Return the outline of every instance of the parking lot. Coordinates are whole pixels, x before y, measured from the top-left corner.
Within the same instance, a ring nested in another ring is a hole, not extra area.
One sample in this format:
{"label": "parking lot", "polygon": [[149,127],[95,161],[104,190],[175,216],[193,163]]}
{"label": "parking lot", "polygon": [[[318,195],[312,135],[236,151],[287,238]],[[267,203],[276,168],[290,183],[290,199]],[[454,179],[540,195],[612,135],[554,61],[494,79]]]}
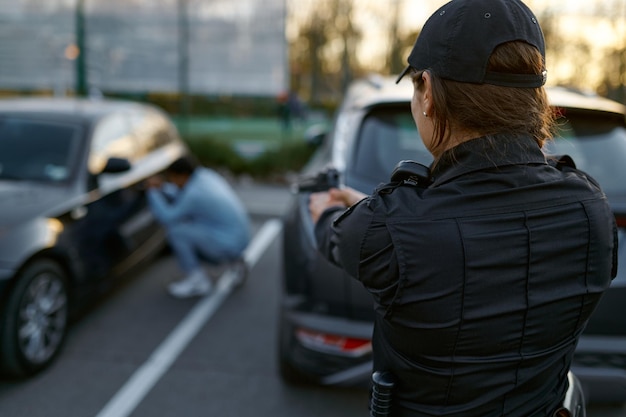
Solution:
{"label": "parking lot", "polygon": [[[164,256],[139,273],[136,277],[95,306],[73,326],[62,356],[44,373],[26,381],[0,381],[0,415],[10,417],[124,417],[215,416],[254,417],[367,416],[367,391],[339,388],[295,387],[284,384],[278,376],[275,349],[280,257],[280,216],[284,209],[288,194],[287,187],[243,183],[237,188],[253,215],[255,230],[254,253],[247,254],[254,263],[247,284],[236,291],[228,287],[228,277],[223,275],[215,293],[205,298],[193,300],[174,300],[165,293],[165,284],[178,273],[173,257]],[[587,415],[591,417],[626,417],[625,408],[592,405]]]}

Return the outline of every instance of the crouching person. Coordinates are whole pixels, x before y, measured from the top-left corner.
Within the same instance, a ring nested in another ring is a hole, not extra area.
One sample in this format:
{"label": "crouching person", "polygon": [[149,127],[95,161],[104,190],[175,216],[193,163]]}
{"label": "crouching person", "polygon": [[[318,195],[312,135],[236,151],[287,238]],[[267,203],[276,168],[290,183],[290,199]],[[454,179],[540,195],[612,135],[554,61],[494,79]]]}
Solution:
{"label": "crouching person", "polygon": [[232,262],[241,258],[250,240],[250,223],[248,215],[243,205],[234,191],[225,179],[215,171],[199,165],[193,157],[185,156],[173,162],[166,170],[165,177],[154,177],[147,181],[147,197],[150,208],[156,218],[166,229],[169,243],[184,274],[184,279],[171,283],[168,287],[169,292],[173,297],[182,298],[205,295],[211,291],[212,284],[202,265],[203,261],[215,265]]}

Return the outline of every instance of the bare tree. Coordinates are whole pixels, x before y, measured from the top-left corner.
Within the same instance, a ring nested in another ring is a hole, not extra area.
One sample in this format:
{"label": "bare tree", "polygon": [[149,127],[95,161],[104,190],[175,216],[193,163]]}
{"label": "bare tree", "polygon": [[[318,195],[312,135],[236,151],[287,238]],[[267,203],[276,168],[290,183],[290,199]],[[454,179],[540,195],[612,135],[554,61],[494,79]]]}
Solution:
{"label": "bare tree", "polygon": [[599,93],[613,99],[626,104],[626,5],[626,0],[620,0],[617,8],[615,4],[610,5],[604,12],[610,19],[613,31],[618,34],[615,38],[615,43],[607,52],[604,57],[603,68],[605,68],[603,79],[599,87]]}
{"label": "bare tree", "polygon": [[323,8],[316,8],[309,20],[301,29],[300,33],[304,42],[304,50],[301,51],[301,57],[307,61],[302,63],[304,67],[308,69],[309,75],[309,89],[311,102],[315,104],[320,102],[320,96],[322,80],[324,73],[322,51],[328,39],[324,22]]}
{"label": "bare tree", "polygon": [[337,31],[337,35],[341,37],[343,45],[343,50],[341,56],[340,85],[340,91],[344,92],[353,78],[356,67],[356,53],[357,45],[361,37],[360,31],[356,29],[353,23],[354,4],[354,0],[335,0],[337,5],[337,14],[335,19],[336,23],[335,27]]}
{"label": "bare tree", "polygon": [[355,0],[324,0],[316,2],[306,20],[300,25],[298,34],[290,46],[290,59],[297,79],[293,84],[307,94],[312,104],[318,104],[324,101],[326,97],[336,98],[341,93],[359,70],[356,58],[356,51],[361,35],[354,23],[354,8]]}
{"label": "bare tree", "polygon": [[[622,102],[626,102],[626,30],[625,26],[626,14],[626,0],[619,0],[620,7],[617,0],[609,2],[595,4],[585,17],[588,24],[600,24],[609,22],[615,35],[613,44],[601,50],[595,39],[566,37],[562,21],[561,10],[555,6],[546,8],[539,17],[544,33],[549,61],[548,68],[569,68],[568,72],[558,71],[551,71],[551,78],[559,76],[555,80],[558,84],[587,91],[594,91]],[[601,67],[600,81],[593,74]]]}
{"label": "bare tree", "polygon": [[400,4],[399,0],[394,0],[391,4],[391,12],[389,13],[390,19],[388,33],[388,46],[389,44],[387,59],[387,67],[390,73],[393,74],[400,72],[406,64],[404,63],[406,58],[403,56],[404,46],[401,39],[399,23],[400,11]]}

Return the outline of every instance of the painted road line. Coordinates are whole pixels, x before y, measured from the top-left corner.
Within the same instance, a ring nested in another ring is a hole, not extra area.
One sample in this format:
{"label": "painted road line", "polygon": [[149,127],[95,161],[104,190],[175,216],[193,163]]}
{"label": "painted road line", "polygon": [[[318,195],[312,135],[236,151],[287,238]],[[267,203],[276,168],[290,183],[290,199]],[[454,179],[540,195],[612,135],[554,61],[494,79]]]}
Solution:
{"label": "painted road line", "polygon": [[[97,415],[96,417],[128,417],[137,406],[166,372],[183,351],[217,310],[232,291],[235,285],[236,275],[230,271],[226,271],[220,278],[214,291],[199,301],[187,315],[156,349],[147,360],[129,379]],[[269,246],[276,238],[282,229],[282,224],[277,218],[266,222],[255,235],[251,243],[244,254],[244,258],[250,270],[255,265]]]}

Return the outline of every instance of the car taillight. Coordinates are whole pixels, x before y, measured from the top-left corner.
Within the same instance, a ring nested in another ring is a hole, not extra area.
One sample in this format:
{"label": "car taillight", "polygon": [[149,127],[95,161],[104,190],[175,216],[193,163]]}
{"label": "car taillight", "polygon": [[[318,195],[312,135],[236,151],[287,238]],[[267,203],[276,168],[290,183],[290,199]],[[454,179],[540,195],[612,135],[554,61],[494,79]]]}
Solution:
{"label": "car taillight", "polygon": [[616,222],[618,227],[626,227],[626,217],[624,216],[616,216]]}
{"label": "car taillight", "polygon": [[325,333],[299,327],[296,331],[296,336],[299,342],[304,346],[310,349],[333,354],[345,356],[356,357],[363,356],[370,353],[372,349],[370,339],[356,338]]}

